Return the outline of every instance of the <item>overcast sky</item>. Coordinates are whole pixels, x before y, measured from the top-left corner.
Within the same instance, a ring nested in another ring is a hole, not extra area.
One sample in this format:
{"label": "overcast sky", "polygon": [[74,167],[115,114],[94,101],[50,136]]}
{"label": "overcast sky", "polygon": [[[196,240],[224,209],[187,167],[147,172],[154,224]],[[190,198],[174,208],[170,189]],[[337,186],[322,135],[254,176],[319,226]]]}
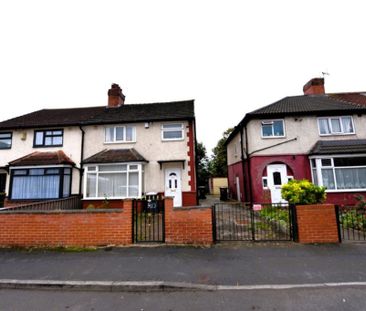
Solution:
{"label": "overcast sky", "polygon": [[326,78],[326,92],[366,91],[366,42],[365,38],[366,22],[365,16],[366,6],[365,1],[323,1],[317,0],[295,1],[270,0],[266,1],[212,1],[189,0],[145,1],[76,1],[30,1],[0,1],[0,88],[1,120],[7,119],[42,108],[59,108],[106,105],[107,101],[107,91],[112,82],[120,84],[126,96],[126,104],[195,99],[198,134],[198,140],[203,142],[208,150],[212,149],[225,130],[237,124],[246,113],[287,96],[302,94],[302,87],[310,78],[320,76],[323,71],[331,73]]}

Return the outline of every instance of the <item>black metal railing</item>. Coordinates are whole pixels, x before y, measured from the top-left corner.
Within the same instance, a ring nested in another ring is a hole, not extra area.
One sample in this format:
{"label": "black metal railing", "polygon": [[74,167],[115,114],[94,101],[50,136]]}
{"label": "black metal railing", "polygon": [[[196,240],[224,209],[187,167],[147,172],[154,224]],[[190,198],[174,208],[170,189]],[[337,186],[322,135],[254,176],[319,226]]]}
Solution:
{"label": "black metal railing", "polygon": [[133,239],[134,243],[149,242],[159,242],[161,243],[165,241],[164,209],[164,201],[162,198],[155,196],[151,197],[151,196],[145,199],[139,199],[133,200],[133,218],[132,216],[133,224]]}
{"label": "black metal railing", "polygon": [[72,197],[61,199],[35,202],[0,208],[0,212],[23,211],[40,211],[63,210],[73,210],[82,208],[81,200],[81,196],[70,196]]}
{"label": "black metal railing", "polygon": [[294,239],[293,210],[288,204],[273,204],[263,203],[259,204],[241,203],[218,203],[213,206],[214,240],[219,241],[290,241]]}
{"label": "black metal railing", "polygon": [[365,207],[361,206],[336,206],[338,217],[339,227],[338,225],[341,240],[345,242],[350,241],[366,241],[366,211]]}

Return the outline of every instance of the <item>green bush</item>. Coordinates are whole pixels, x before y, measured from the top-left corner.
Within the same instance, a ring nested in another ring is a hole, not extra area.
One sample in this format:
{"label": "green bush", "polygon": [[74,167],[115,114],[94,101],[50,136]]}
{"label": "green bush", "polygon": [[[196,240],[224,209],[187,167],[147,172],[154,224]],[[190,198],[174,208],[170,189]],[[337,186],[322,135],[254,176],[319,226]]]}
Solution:
{"label": "green bush", "polygon": [[326,198],[325,187],[315,185],[309,181],[304,179],[305,180],[290,180],[287,184],[282,186],[281,194],[283,198],[291,204],[298,204],[302,205],[311,204],[315,204],[324,202]]}

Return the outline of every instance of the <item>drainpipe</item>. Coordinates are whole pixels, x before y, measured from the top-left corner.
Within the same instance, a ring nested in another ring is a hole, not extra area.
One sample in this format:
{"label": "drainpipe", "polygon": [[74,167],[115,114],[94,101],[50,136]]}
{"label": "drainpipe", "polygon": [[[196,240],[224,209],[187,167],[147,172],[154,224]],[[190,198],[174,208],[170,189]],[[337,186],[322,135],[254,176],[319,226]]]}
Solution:
{"label": "drainpipe", "polygon": [[199,196],[197,180],[198,169],[197,152],[197,147],[196,130],[196,122],[194,117],[193,122],[194,141],[195,147],[194,146],[195,152],[195,176],[194,176],[196,192],[196,203],[198,206],[199,202]]}
{"label": "drainpipe", "polygon": [[81,141],[81,149],[80,164],[79,175],[80,173],[79,180],[79,194],[81,197],[82,191],[82,187],[83,169],[83,165],[84,149],[84,140],[85,132],[81,126],[79,126],[80,129],[82,134]]}
{"label": "drainpipe", "polygon": [[251,170],[251,166],[250,159],[248,151],[248,137],[246,124],[244,128],[245,134],[245,142],[246,148],[245,154],[246,152],[247,166],[248,175],[249,193],[249,202],[253,203],[252,184]]}
{"label": "drainpipe", "polygon": [[241,153],[241,161],[242,165],[243,183],[243,192],[245,196],[246,201],[247,200],[248,196],[249,198],[246,185],[246,181],[245,166],[244,148],[243,137],[243,127],[240,127],[240,135]]}

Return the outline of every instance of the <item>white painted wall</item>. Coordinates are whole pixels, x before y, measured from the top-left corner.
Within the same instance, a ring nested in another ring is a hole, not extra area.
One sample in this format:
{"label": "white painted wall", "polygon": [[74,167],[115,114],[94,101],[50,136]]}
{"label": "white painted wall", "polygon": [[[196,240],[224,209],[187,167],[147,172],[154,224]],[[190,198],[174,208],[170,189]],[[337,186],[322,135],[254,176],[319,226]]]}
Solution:
{"label": "white painted wall", "polygon": [[[85,131],[85,145],[84,158],[87,158],[105,149],[126,149],[133,148],[142,155],[145,159],[149,161],[145,166],[145,192],[164,192],[164,173],[166,168],[176,167],[183,168],[180,163],[163,164],[163,170],[160,169],[159,160],[186,160],[185,165],[185,169],[182,169],[182,191],[190,191],[188,169],[188,163],[189,159],[188,152],[188,122],[182,121],[184,125],[184,139],[179,141],[162,141],[161,136],[161,130],[162,122],[150,122],[149,128],[145,128],[144,123],[129,124],[136,127],[136,143],[104,143],[105,127],[104,125],[82,127]],[[176,121],[172,122],[163,122],[166,123],[178,123]]]}
{"label": "white painted wall", "polygon": [[[241,146],[240,137],[240,133],[241,132],[237,133],[227,146],[227,161],[228,165],[231,165],[241,161]],[[236,149],[236,153],[235,151]]]}
{"label": "white painted wall", "polygon": [[[87,126],[83,127],[85,134],[84,159],[89,157],[105,149],[122,149],[135,148],[145,159],[149,161],[145,166],[145,191],[164,192],[164,183],[165,169],[175,167],[182,168],[182,191],[190,191],[188,169],[188,163],[189,159],[188,152],[188,121],[181,121],[184,125],[184,139],[179,141],[162,141],[161,136],[161,130],[162,122],[149,123],[149,128],[145,128],[145,123],[137,123],[132,125],[136,127],[136,143],[104,143],[105,131],[105,126]],[[34,129],[20,130],[13,130],[12,149],[0,150],[0,166],[5,166],[12,161],[27,155],[36,151],[40,152],[61,150],[74,161],[77,167],[80,167],[81,147],[81,140],[82,136],[79,127],[64,127],[63,147],[33,148]],[[79,190],[79,169],[73,169],[72,194],[77,194]],[[163,164],[162,170],[157,161],[162,160],[178,160],[186,160],[184,170],[181,163],[175,163]],[[7,192],[9,192],[9,177],[7,183]]]}
{"label": "white painted wall", "polygon": [[[319,136],[317,117],[315,116],[288,117],[284,118],[286,136],[283,138],[261,138],[261,120],[252,120],[247,124],[248,136],[248,147],[249,153],[264,148],[272,146],[276,144],[294,138],[298,140],[290,142],[261,151],[255,153],[255,155],[269,155],[292,154],[307,154],[312,148],[318,140],[338,140],[361,139],[366,139],[366,118],[362,116],[352,115],[356,134],[346,135],[341,135]],[[270,119],[262,119],[266,121]]]}
{"label": "white painted wall", "polygon": [[[11,149],[4,149],[0,150],[0,166],[5,166],[12,161],[37,151],[39,152],[63,150],[66,155],[71,158],[78,168],[80,166],[81,148],[81,130],[77,127],[68,127],[64,129],[63,147],[33,148],[34,129],[15,130],[11,131],[13,135],[12,140],[12,145]],[[79,170],[75,169],[73,170],[72,193],[75,194],[79,192]],[[7,178],[7,193],[9,193],[9,184],[10,178]]]}

